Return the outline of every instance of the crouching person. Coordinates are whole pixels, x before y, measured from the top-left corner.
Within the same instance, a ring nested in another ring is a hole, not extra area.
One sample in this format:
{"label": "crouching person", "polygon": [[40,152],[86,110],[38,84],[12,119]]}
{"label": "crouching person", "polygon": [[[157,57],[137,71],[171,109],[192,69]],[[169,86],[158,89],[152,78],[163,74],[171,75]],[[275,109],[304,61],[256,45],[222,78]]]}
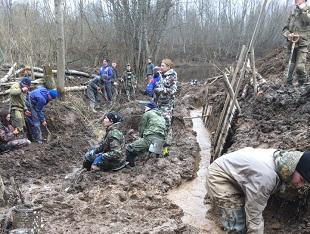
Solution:
{"label": "crouching person", "polygon": [[57,98],[58,96],[58,92],[56,89],[52,89],[48,90],[44,87],[39,87],[29,93],[27,98],[26,100],[26,104],[28,108],[31,112],[31,115],[27,116],[26,119],[28,125],[30,129],[30,132],[32,140],[33,141],[39,144],[43,144],[43,140],[41,128],[41,123],[43,126],[47,126],[45,115],[43,111],[44,107],[52,100]]}
{"label": "crouching person", "polygon": [[123,133],[119,130],[122,118],[118,113],[113,112],[109,112],[105,117],[102,124],[106,127],[106,133],[102,141],[98,147],[87,152],[85,156],[83,164],[83,168],[85,168],[88,170],[111,170],[119,168],[125,165],[124,149],[125,145],[125,139]]}
{"label": "crouching person", "polygon": [[160,140],[164,141],[166,136],[166,123],[164,118],[161,113],[157,108],[156,104],[150,101],[145,107],[145,112],[142,117],[139,127],[139,132],[140,138],[133,142],[127,145],[126,150],[126,161],[128,161],[130,166],[134,167],[135,165],[134,160],[138,153],[143,153],[149,150],[151,144],[155,141]]}
{"label": "crouching person", "polygon": [[3,110],[0,113],[0,153],[14,149],[19,148],[26,146],[30,144],[29,140],[25,138],[21,139],[17,139],[14,134],[14,129],[12,125],[11,124],[11,119],[9,111]]}
{"label": "crouching person", "polygon": [[289,193],[284,189],[289,187],[297,189],[303,187],[306,182],[310,183],[310,152],[288,151],[281,151],[274,149],[256,149],[248,147],[231,153],[224,155],[217,159],[209,166],[207,180],[207,184],[208,194],[219,212],[221,225],[227,233],[255,233],[264,234],[264,223],[262,214],[267,204],[268,199],[274,192]]}

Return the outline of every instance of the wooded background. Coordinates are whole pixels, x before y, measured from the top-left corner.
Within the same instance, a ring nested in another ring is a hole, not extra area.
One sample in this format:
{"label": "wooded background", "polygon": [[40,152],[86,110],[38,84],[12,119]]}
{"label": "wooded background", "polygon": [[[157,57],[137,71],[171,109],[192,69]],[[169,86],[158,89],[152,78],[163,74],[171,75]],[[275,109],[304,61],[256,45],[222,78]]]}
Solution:
{"label": "wooded background", "polygon": [[[130,62],[138,73],[143,70],[147,57],[152,57],[157,65],[163,57],[169,57],[180,63],[186,63],[214,61],[221,62],[235,59],[242,45],[248,43],[253,31],[262,4],[262,0],[220,0],[216,1],[206,0],[66,0],[64,4],[64,25],[66,68],[78,68],[100,66],[103,58],[108,58],[117,62],[123,67],[125,63]],[[19,1],[15,0],[0,0],[0,35],[0,61],[11,63],[16,62],[38,66],[48,63],[52,65],[56,64],[56,42],[57,36],[54,7],[54,1],[32,0]],[[289,11],[293,9],[293,1],[285,0],[280,1],[270,0],[267,5],[255,46],[256,53],[259,57],[271,49],[283,45],[284,41],[281,35],[281,31],[288,16]]]}

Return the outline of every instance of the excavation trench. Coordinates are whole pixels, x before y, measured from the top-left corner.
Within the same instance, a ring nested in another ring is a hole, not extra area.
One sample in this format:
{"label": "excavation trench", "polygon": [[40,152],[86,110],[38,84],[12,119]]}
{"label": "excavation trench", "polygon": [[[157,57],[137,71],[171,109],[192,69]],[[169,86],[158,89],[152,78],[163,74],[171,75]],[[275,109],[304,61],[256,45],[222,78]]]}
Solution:
{"label": "excavation trench", "polygon": [[[206,212],[210,209],[209,205],[204,204],[204,198],[207,192],[205,184],[206,184],[207,167],[208,167],[210,160],[210,152],[211,146],[209,132],[205,127],[201,118],[192,118],[193,126],[193,130],[197,133],[196,138],[199,144],[200,148],[200,158],[199,169],[197,173],[197,177],[190,181],[183,184],[177,188],[169,192],[168,197],[171,201],[183,209],[184,215],[182,218],[183,222],[192,226],[198,229],[202,233],[222,233],[220,229],[216,226],[215,222],[206,218]],[[201,110],[194,110],[189,114],[193,117],[201,115]]]}

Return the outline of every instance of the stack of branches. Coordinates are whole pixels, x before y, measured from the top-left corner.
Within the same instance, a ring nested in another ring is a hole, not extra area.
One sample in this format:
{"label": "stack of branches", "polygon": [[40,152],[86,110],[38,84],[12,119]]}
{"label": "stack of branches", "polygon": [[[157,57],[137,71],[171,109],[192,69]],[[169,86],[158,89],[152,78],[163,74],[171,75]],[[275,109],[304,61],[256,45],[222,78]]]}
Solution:
{"label": "stack of branches", "polygon": [[[44,66],[44,68],[38,67],[27,67],[22,65],[18,66],[16,62],[12,65],[4,64],[0,69],[0,70],[8,73],[2,78],[0,78],[0,96],[9,94],[9,89],[14,83],[19,82],[22,78],[23,74],[25,74],[25,71],[29,71],[29,73],[32,79],[32,86],[43,85],[49,88],[56,88],[54,77],[56,73],[57,75],[57,70],[53,70],[48,66]],[[81,77],[90,78],[94,75],[84,72],[75,70],[66,70],[64,74],[68,76]],[[76,91],[85,90],[87,86],[81,85],[83,86],[65,87],[65,91]]]}

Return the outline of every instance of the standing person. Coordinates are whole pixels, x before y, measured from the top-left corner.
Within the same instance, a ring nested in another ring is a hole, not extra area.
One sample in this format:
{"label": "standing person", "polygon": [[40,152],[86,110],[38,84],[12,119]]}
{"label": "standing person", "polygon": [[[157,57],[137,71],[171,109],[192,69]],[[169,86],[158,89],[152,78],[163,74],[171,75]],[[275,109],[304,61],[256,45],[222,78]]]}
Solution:
{"label": "standing person", "polygon": [[[11,117],[9,111],[5,110],[1,110],[0,113],[0,153],[9,150],[26,146],[30,144],[30,141],[26,138],[20,139],[16,139],[13,133],[14,129],[12,125],[11,124]],[[0,183],[1,185],[1,180]]]}
{"label": "standing person", "polygon": [[162,59],[160,70],[162,75],[160,82],[159,82],[154,90],[154,91],[156,95],[156,101],[159,108],[162,112],[166,120],[166,124],[168,130],[171,126],[171,122],[174,104],[175,94],[177,91],[177,73],[172,68],[173,64],[171,60],[169,59]]}
{"label": "standing person", "polygon": [[146,76],[145,80],[148,82],[146,83],[149,83],[153,76],[154,63],[153,65],[152,60],[151,58],[148,58],[147,63],[145,69],[145,78]]}
{"label": "standing person", "polygon": [[131,65],[128,63],[126,67],[126,71],[123,73],[123,77],[122,77],[124,84],[124,89],[125,89],[128,101],[133,100],[135,95],[135,89],[137,84],[136,77],[132,70],[131,69]]}
{"label": "standing person", "polygon": [[28,108],[31,112],[31,115],[26,117],[26,120],[31,131],[30,130],[31,136],[33,141],[39,143],[37,144],[42,144],[43,140],[41,128],[41,123],[43,126],[47,126],[46,118],[44,113],[43,110],[46,105],[53,99],[56,99],[58,96],[58,92],[56,89],[52,89],[48,90],[44,87],[39,87],[29,93],[27,97],[26,102]]}
{"label": "standing person", "polygon": [[18,136],[19,135],[23,137],[24,133],[25,122],[25,118],[24,115],[30,115],[31,113],[29,112],[25,102],[26,95],[31,85],[31,80],[26,74],[19,83],[16,83],[11,86],[10,91],[10,110],[12,121],[12,125],[14,128],[14,132],[13,130],[14,135]]}
{"label": "standing person", "polygon": [[109,66],[108,61],[107,59],[104,59],[102,63],[103,66],[100,68],[99,72],[99,76],[103,78],[104,82],[104,88],[103,93],[105,94],[108,101],[111,106],[112,102],[112,82],[113,72],[111,67]]}
{"label": "standing person", "polygon": [[306,5],[306,0],[295,0],[296,9],[290,14],[286,24],[282,32],[284,37],[286,37],[288,44],[287,48],[288,52],[287,58],[287,62],[289,62],[293,41],[296,41],[295,47],[292,57],[291,64],[288,70],[287,79],[287,84],[292,85],[294,69],[296,72],[296,74],[299,85],[303,85],[308,79],[308,78],[305,66],[308,49],[308,46],[310,42],[310,7]]}
{"label": "standing person", "polygon": [[119,93],[118,92],[119,78],[117,68],[117,64],[114,60],[111,65],[112,69],[112,93],[114,100],[115,100]]}
{"label": "standing person", "polygon": [[156,66],[155,68],[154,66],[153,73],[153,77],[146,87],[144,93],[153,99],[154,95],[154,90],[157,85],[160,81],[161,80],[160,67]]}
{"label": "standing person", "polygon": [[139,134],[140,138],[133,142],[127,145],[126,150],[126,159],[131,167],[134,167],[135,165],[134,161],[136,156],[140,153],[147,152],[151,144],[158,139],[164,141],[166,136],[166,131],[165,120],[161,114],[161,113],[157,108],[156,104],[150,101],[145,107],[145,112],[142,117],[142,119],[139,125]]}
{"label": "standing person", "polygon": [[310,182],[310,152],[289,151],[272,149],[263,149],[247,147],[222,156],[217,159],[209,166],[208,171],[207,182],[208,194],[212,200],[215,207],[219,209],[220,216],[220,221],[227,233],[253,233],[264,234],[264,223],[262,214],[267,204],[268,199],[273,193],[278,192],[287,193],[286,187],[291,186],[297,189],[303,187],[305,184]]}
{"label": "standing person", "polygon": [[119,114],[114,112],[110,112],[103,118],[103,124],[106,129],[106,133],[100,144],[97,148],[91,150],[86,153],[83,164],[83,168],[85,168],[88,170],[115,169],[120,167],[120,166],[124,165],[125,161],[124,152],[125,143],[125,139],[123,134],[120,129],[120,127],[122,120],[122,116]]}
{"label": "standing person", "polygon": [[104,96],[102,92],[102,91],[104,88],[104,79],[107,75],[105,74],[101,76],[97,76],[90,81],[87,87],[87,91],[86,92],[89,99],[90,105],[92,112],[97,113],[97,112],[95,109],[96,104],[99,102],[99,94]]}

